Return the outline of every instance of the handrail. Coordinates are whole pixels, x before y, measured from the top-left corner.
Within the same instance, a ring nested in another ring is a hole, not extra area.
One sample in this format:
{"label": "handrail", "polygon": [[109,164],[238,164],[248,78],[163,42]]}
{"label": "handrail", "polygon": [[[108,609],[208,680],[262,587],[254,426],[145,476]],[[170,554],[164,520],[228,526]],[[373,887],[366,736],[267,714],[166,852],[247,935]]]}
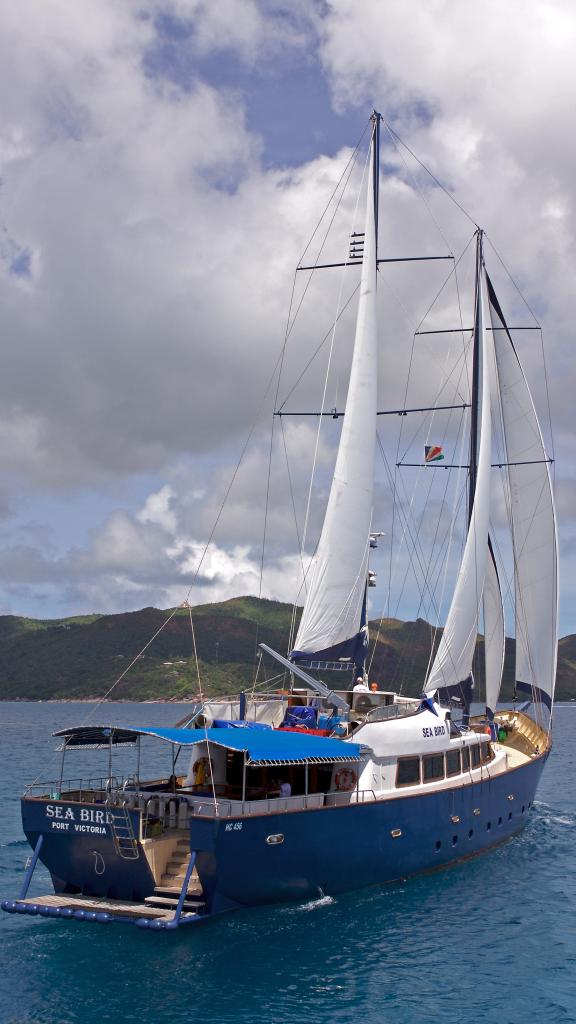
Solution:
{"label": "handrail", "polygon": [[419,710],[421,703],[419,700],[415,700],[409,704],[393,704],[377,707],[366,713],[365,719],[365,723],[384,721],[392,719],[408,717],[414,714]]}

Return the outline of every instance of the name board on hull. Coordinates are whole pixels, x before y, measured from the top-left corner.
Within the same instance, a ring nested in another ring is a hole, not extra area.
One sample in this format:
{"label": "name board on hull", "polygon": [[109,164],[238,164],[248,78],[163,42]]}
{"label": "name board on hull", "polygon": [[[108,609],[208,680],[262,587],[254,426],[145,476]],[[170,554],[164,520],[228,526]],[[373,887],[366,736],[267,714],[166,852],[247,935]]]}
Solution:
{"label": "name board on hull", "polygon": [[111,820],[110,812],[103,809],[49,803],[45,807],[44,815],[46,831],[76,834],[86,833],[100,835],[109,835],[108,826]]}

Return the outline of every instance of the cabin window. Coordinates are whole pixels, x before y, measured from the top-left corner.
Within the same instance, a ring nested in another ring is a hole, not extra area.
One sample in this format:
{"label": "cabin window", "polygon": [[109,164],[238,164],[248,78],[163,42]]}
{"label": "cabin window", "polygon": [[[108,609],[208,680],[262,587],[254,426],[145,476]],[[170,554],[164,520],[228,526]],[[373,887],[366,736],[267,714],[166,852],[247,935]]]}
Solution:
{"label": "cabin window", "polygon": [[471,759],[472,767],[475,768],[479,766],[481,762],[480,747],[476,744],[470,748],[471,752]]}
{"label": "cabin window", "polygon": [[446,772],[447,776],[453,776],[459,774],[461,770],[460,763],[460,750],[451,750],[446,753]]}
{"label": "cabin window", "polygon": [[423,782],[430,782],[435,780],[444,778],[444,754],[432,754],[423,757]]}
{"label": "cabin window", "polygon": [[420,783],[420,757],[411,757],[409,758],[400,758],[397,763],[396,786],[402,786]]}
{"label": "cabin window", "polygon": [[461,752],[462,762],[462,771],[467,771],[470,767],[470,752],[468,747],[464,747]]}
{"label": "cabin window", "polygon": [[482,763],[488,763],[492,758],[492,754],[490,745],[487,741],[480,744],[481,748],[481,757]]}

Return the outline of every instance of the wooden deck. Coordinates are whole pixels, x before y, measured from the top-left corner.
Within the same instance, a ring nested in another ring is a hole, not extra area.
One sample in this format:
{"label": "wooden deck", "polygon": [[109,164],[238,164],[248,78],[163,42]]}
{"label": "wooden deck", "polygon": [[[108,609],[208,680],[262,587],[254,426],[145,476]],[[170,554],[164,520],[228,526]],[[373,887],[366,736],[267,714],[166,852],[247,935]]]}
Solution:
{"label": "wooden deck", "polygon": [[50,894],[38,897],[28,898],[17,902],[30,905],[58,907],[101,913],[108,913],[112,915],[129,919],[142,917],[169,920],[174,917],[174,908],[158,908],[145,903],[129,902],[96,897],[74,896],[63,894]]}

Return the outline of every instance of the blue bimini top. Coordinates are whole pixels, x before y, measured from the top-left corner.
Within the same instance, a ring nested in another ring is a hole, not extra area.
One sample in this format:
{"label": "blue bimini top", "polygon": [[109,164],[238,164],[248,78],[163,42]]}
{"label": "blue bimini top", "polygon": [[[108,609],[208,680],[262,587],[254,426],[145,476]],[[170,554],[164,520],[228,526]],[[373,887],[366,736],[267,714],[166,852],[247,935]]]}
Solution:
{"label": "blue bimini top", "polygon": [[245,754],[247,763],[266,765],[309,763],[326,763],[358,761],[365,748],[358,744],[338,739],[272,729],[256,729],[248,727],[240,729],[190,729],[155,727],[137,727],[111,725],[107,726],[74,727],[62,730],[53,734],[64,738],[66,747],[104,748],[111,744],[136,742],[139,736],[151,736],[178,746],[191,746],[202,742]]}

